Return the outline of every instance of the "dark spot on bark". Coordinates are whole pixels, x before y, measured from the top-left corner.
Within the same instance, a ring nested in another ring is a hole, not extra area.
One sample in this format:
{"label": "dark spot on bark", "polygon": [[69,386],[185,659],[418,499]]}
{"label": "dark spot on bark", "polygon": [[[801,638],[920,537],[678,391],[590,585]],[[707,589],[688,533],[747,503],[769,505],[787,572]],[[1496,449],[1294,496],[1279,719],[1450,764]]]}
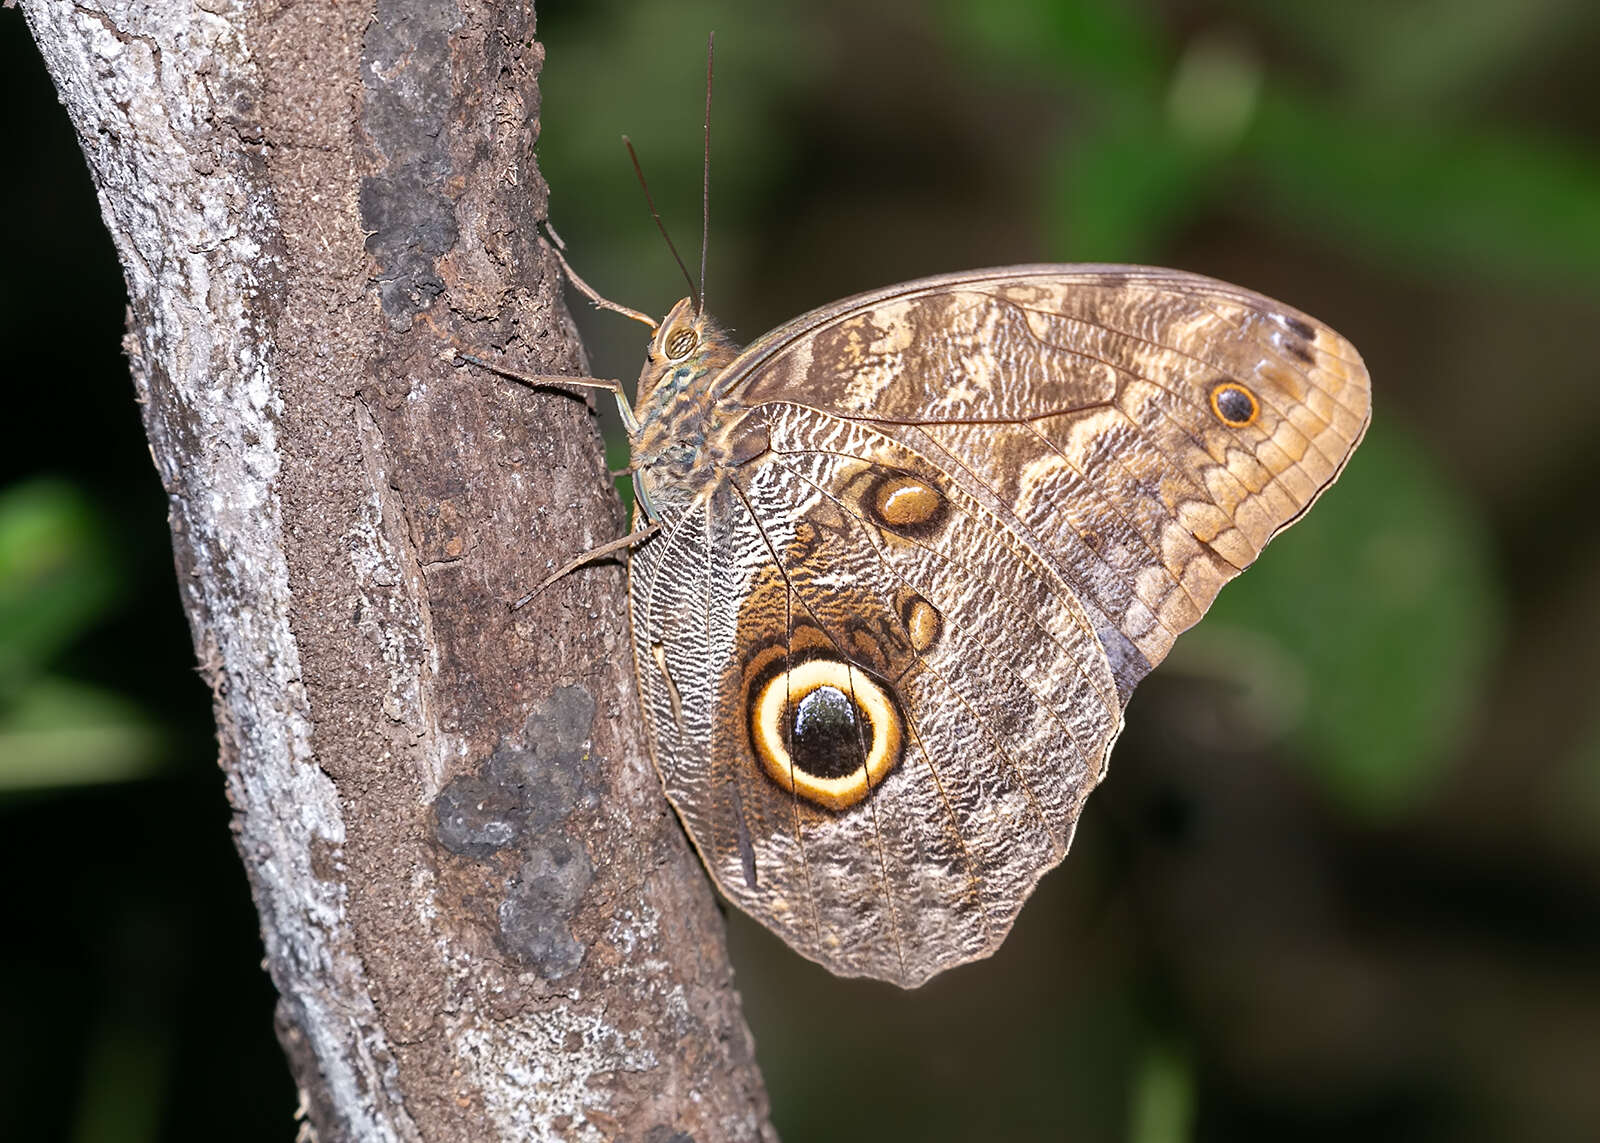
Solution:
{"label": "dark spot on bark", "polygon": [[450,782],[434,800],[434,834],[439,844],[454,853],[481,860],[514,843],[521,837],[526,812],[518,795],[479,776],[460,776]]}
{"label": "dark spot on bark", "polygon": [[578,805],[591,803],[592,791],[586,789],[585,777],[573,758],[545,758],[535,751],[501,752],[492,756],[485,768],[485,778],[515,797],[529,832],[540,833],[557,825]]}
{"label": "dark spot on bark", "polygon": [[570,922],[592,880],[593,866],[580,840],[569,835],[566,825],[575,810],[592,808],[601,802],[600,772],[587,747],[595,706],[592,696],[577,686],[556,690],[528,716],[521,742],[503,744],[476,773],[451,780],[433,802],[434,837],[445,850],[481,861],[501,852],[521,850],[521,865],[506,884],[506,894],[498,909],[498,942],[504,951],[532,965],[546,980],[563,976],[580,964],[586,948],[571,935]]}
{"label": "dark spot on bark", "polygon": [[667,1125],[657,1125],[647,1129],[644,1138],[644,1143],[695,1143],[694,1137],[688,1132],[678,1131]]}
{"label": "dark spot on bark", "polygon": [[555,691],[547,701],[534,709],[525,725],[525,739],[529,747],[542,758],[574,762],[582,758],[595,711],[595,700],[581,687],[564,687]]}
{"label": "dark spot on bark", "polygon": [[378,264],[377,282],[383,311],[394,323],[405,325],[415,313],[427,309],[445,286],[434,265],[458,238],[453,202],[447,192],[452,162],[446,145],[452,85],[449,37],[460,21],[456,6],[427,0],[379,0],[364,39],[361,65],[364,135],[383,160],[379,173],[363,179],[358,198],[362,223],[369,236],[365,245]]}
{"label": "dark spot on bark", "polygon": [[435,839],[447,850],[469,857],[482,859],[527,837],[535,838],[559,826],[575,808],[591,808],[599,803],[598,774],[585,748],[596,707],[591,696],[579,687],[561,688],[533,711],[525,725],[522,743],[502,745],[475,775],[463,775],[451,781],[434,800]]}
{"label": "dark spot on bark", "polygon": [[532,847],[499,909],[498,942],[503,950],[531,964],[543,979],[555,980],[573,971],[583,960],[586,948],[571,935],[570,920],[592,880],[593,868],[585,849],[574,841],[558,837],[545,845]]}

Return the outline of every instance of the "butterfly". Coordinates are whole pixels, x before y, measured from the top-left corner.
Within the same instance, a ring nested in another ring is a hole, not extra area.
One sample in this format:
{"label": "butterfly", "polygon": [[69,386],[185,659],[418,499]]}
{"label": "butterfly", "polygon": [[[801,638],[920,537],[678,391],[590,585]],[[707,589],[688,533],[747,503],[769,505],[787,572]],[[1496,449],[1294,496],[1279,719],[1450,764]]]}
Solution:
{"label": "butterfly", "polygon": [[693,297],[682,299],[655,327],[631,408],[613,383],[629,429],[639,525],[632,534],[573,563],[629,546],[633,651],[648,740],[665,792],[722,894],[800,952],[838,974],[874,977],[907,987],[995,951],[1040,877],[1065,857],[1086,798],[1103,777],[1131,692],[1230,581],[1335,481],[1370,423],[1370,378],[1354,346],[1323,323],[1253,292],[1196,274],[1137,265],[1023,265],[918,279],[823,306],[739,349]]}
{"label": "butterfly", "polygon": [[665,791],[721,893],[801,953],[840,975],[876,977],[908,988],[997,949],[1038,880],[1065,857],[1087,796],[1104,777],[1132,690],[1274,535],[1298,519],[1341,473],[1371,420],[1370,380],[1356,348],[1322,322],[1256,293],[1193,273],[1128,265],[1022,265],[925,278],[840,300],[780,326],[741,350],[705,310],[700,286],[658,322],[596,295],[551,247],[574,285],[600,305],[645,322],[653,332],[631,407],[617,381],[524,378],[612,390],[629,432],[637,513],[635,531],[566,565],[548,583],[590,559],[628,548],[633,652],[648,742]]}

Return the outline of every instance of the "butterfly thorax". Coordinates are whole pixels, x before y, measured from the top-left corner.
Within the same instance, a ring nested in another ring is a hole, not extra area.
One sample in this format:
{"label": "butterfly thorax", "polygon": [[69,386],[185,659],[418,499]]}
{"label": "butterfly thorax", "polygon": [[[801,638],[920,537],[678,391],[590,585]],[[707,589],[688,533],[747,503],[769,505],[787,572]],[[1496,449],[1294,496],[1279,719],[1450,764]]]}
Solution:
{"label": "butterfly thorax", "polygon": [[692,298],[679,302],[658,327],[638,382],[636,413],[639,426],[630,443],[636,471],[652,503],[661,511],[681,510],[718,480],[722,472],[752,455],[751,434],[739,427],[745,408],[712,397],[717,378],[739,353],[739,347],[706,313],[695,313]]}

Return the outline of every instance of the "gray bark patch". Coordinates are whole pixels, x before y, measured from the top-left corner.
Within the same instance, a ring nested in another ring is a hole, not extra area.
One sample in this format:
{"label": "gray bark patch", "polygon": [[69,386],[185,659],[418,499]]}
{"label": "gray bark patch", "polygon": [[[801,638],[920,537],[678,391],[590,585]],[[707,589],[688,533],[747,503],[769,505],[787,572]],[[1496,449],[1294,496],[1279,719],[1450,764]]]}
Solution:
{"label": "gray bark patch", "polygon": [[571,935],[570,923],[593,879],[593,864],[580,841],[568,835],[567,824],[575,810],[595,808],[600,802],[600,770],[586,748],[595,711],[594,698],[580,687],[564,687],[536,706],[525,724],[521,741],[503,744],[476,773],[455,778],[434,798],[434,838],[445,850],[476,860],[488,860],[501,851],[519,852],[521,859],[497,911],[497,944],[551,981],[565,975],[581,964],[586,948]]}
{"label": "gray bark patch", "polygon": [[364,93],[362,125],[372,146],[384,158],[383,172],[361,179],[359,198],[362,226],[368,233],[366,248],[379,264],[377,282],[383,311],[393,323],[405,326],[415,314],[429,308],[445,287],[434,263],[452,248],[459,234],[452,201],[445,192],[452,166],[447,146],[451,95],[450,34],[461,21],[456,5],[429,0],[380,0],[363,44],[361,71]]}
{"label": "gray bark patch", "polygon": [[478,859],[487,858],[499,850],[515,844],[522,837],[526,811],[519,797],[480,776],[462,776],[451,781],[434,800],[435,838],[445,848],[460,855]]}
{"label": "gray bark patch", "polygon": [[558,838],[531,850],[499,908],[498,942],[504,950],[530,963],[546,980],[554,980],[576,969],[582,961],[586,948],[572,936],[569,923],[592,879],[593,867],[582,845]]}

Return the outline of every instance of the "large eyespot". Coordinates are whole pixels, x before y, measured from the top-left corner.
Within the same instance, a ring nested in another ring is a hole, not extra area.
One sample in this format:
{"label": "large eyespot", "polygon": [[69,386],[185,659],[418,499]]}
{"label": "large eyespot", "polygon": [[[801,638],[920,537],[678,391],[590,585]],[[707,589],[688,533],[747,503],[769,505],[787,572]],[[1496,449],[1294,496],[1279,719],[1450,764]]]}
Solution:
{"label": "large eyespot", "polygon": [[757,689],[750,711],[752,748],[768,776],[781,787],[830,810],[842,811],[864,800],[884,779],[900,759],[903,741],[902,718],[892,695],[862,669],[831,658],[814,658],[777,672]]}
{"label": "large eyespot", "polygon": [[666,356],[671,360],[678,361],[688,357],[696,348],[699,342],[698,335],[692,327],[683,326],[675,329],[668,334],[665,343]]}
{"label": "large eyespot", "polygon": [[1228,427],[1241,428],[1253,424],[1259,414],[1259,405],[1254,395],[1246,388],[1235,382],[1229,381],[1216,384],[1211,391],[1210,402],[1214,414]]}

